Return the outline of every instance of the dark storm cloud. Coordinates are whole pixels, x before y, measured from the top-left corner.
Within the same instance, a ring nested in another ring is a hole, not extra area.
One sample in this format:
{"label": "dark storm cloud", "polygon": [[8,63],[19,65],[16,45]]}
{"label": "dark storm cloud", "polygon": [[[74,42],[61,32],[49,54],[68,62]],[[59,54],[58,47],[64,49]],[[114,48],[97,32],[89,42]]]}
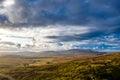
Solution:
{"label": "dark storm cloud", "polygon": [[[118,0],[83,0],[15,0],[15,4],[11,7],[10,12],[8,9],[7,15],[9,18],[11,23],[18,24],[18,23],[25,24],[30,24],[35,25],[33,24],[40,25],[52,25],[57,24],[74,25],[86,25],[91,24],[97,26],[115,26],[112,24],[108,24],[111,22],[112,18],[114,21],[111,23],[116,23],[116,21],[117,21],[118,23],[119,17],[118,20],[115,20],[114,19],[120,16],[120,4],[119,6],[120,1]],[[110,22],[109,21],[110,19]]]}
{"label": "dark storm cloud", "polygon": [[[101,24],[107,19],[111,19],[115,17],[118,17],[120,12],[119,7],[120,7],[118,3],[120,2],[120,1],[116,0],[109,0],[111,1],[105,0],[15,0],[16,2],[16,4],[11,7],[13,9],[10,14],[10,20],[11,22],[22,23],[34,24],[45,25],[61,24],[72,25],[82,25],[91,24],[91,22],[98,23],[96,24]],[[19,14],[16,16],[14,15]]]}
{"label": "dark storm cloud", "polygon": [[83,34],[79,34],[70,36],[49,36],[46,38],[57,39],[56,41],[64,41],[62,42],[66,41],[64,42],[71,41],[76,41],[89,40],[94,39],[96,37],[100,37],[106,33],[99,31],[95,31],[97,32],[91,32]]}
{"label": "dark storm cloud", "polygon": [[104,36],[105,34],[118,33],[119,33],[120,27],[120,4],[119,6],[120,0],[81,0],[15,0],[15,4],[10,8],[10,11],[8,8],[8,11],[6,15],[11,23],[18,26],[25,25],[41,25],[39,26],[48,25],[57,25],[55,24],[62,25],[73,25],[82,26],[86,25],[91,27],[95,27],[97,30],[97,31],[95,30],[89,33],[77,35],[69,36],[48,36],[48,38],[57,39],[58,39],[61,41],[74,41],[85,40],[101,36],[101,35]]}
{"label": "dark storm cloud", "polygon": [[0,14],[0,22],[1,24],[5,24],[6,20],[8,23],[8,17],[6,15],[2,14],[1,16]]}

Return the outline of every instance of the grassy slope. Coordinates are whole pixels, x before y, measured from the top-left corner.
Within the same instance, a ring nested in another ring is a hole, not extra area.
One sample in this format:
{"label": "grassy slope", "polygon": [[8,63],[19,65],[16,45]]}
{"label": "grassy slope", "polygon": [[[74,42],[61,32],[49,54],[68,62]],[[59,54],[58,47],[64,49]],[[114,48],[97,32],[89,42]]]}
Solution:
{"label": "grassy slope", "polygon": [[20,68],[18,68],[6,71],[3,73],[9,75],[17,80],[120,80],[120,53],[115,53],[113,54],[105,55],[97,57],[84,59],[78,59],[63,63],[47,65],[34,67]]}

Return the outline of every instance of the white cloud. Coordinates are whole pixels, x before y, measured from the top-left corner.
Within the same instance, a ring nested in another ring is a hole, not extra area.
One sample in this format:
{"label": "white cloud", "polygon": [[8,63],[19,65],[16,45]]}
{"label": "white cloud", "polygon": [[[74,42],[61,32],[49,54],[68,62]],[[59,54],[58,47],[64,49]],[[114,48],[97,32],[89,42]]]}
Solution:
{"label": "white cloud", "polygon": [[15,0],[5,0],[3,3],[3,5],[4,7],[8,7],[15,4]]}
{"label": "white cloud", "polygon": [[[0,42],[11,42],[17,44],[15,45],[20,44],[23,46],[21,47],[30,47],[31,44],[32,48],[39,48],[39,50],[55,50],[62,49],[60,50],[65,49],[69,49],[73,48],[73,45],[81,44],[85,44],[87,42],[77,42],[73,41],[69,42],[61,42],[64,44],[61,46],[57,44],[60,43],[55,41],[57,40],[53,39],[50,39],[46,37],[49,36],[64,36],[69,35],[67,36],[71,35],[70,36],[78,34],[82,34],[87,33],[90,31],[90,28],[85,26],[69,26],[71,28],[68,28],[68,26],[62,26],[58,25],[54,26],[56,25],[52,26],[51,24],[51,26],[43,27],[36,27],[32,28],[34,27],[24,28],[26,27],[22,28],[10,28],[12,29],[8,28],[10,29],[1,28],[0,31],[0,38],[1,38]],[[4,45],[6,45],[5,43]],[[10,46],[12,46],[11,44]]]}

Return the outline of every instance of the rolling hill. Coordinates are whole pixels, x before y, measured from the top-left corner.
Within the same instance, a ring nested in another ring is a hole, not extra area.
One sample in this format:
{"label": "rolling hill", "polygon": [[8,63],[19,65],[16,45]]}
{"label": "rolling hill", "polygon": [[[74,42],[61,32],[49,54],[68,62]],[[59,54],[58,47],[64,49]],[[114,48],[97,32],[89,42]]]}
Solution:
{"label": "rolling hill", "polygon": [[16,80],[120,80],[120,53],[115,53],[111,54],[106,54],[95,57],[82,59],[75,59],[71,61],[60,63],[47,65],[39,66],[29,66],[27,67],[15,68],[3,71],[2,73],[10,76]]}
{"label": "rolling hill", "polygon": [[7,53],[3,53],[5,52],[0,53],[1,54],[5,54],[1,56],[4,57],[2,56],[6,57],[4,56],[9,57],[51,57],[60,56],[64,56],[77,55],[77,54],[80,55],[89,55],[87,54],[92,55],[100,55],[105,53],[103,52],[101,52],[89,50],[84,50],[74,49],[72,49],[70,50],[55,51],[50,51],[36,52],[28,52],[30,51],[17,52],[11,53],[13,52]]}

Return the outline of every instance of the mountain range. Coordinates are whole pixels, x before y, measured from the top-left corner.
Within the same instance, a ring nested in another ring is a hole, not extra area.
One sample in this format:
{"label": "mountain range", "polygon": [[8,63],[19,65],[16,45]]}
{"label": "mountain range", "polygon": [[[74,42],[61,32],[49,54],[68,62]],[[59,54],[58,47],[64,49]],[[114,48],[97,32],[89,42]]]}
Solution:
{"label": "mountain range", "polygon": [[87,55],[101,55],[105,53],[103,52],[101,52],[89,50],[83,50],[75,49],[71,49],[69,50],[55,51],[50,51],[36,52],[31,52],[27,51],[21,52],[17,52],[11,53],[13,52],[6,53],[2,52],[3,56],[15,56],[13,57],[17,56],[16,57],[22,56],[20,57],[49,57],[62,56],[66,56],[79,55],[84,55],[82,56]]}

